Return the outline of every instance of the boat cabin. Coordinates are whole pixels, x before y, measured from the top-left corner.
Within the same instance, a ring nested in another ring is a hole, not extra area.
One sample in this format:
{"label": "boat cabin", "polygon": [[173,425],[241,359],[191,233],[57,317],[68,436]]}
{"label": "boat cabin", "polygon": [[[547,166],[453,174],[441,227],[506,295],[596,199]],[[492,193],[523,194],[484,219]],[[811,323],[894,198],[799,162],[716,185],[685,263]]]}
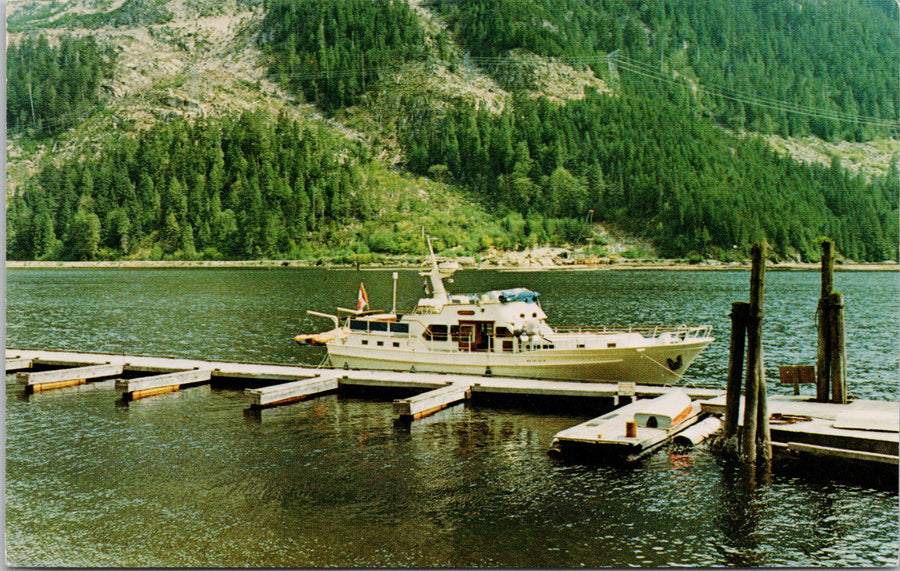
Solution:
{"label": "boat cabin", "polygon": [[390,348],[413,348],[421,342],[423,349],[443,351],[490,352],[512,352],[521,350],[528,344],[529,348],[554,348],[552,342],[535,339],[542,334],[553,334],[552,330],[545,322],[546,316],[537,301],[540,294],[523,288],[510,290],[494,290],[480,295],[470,294],[446,296],[446,300],[434,298],[422,298],[411,314],[375,314],[348,318],[348,325],[351,335],[347,342],[366,346]]}

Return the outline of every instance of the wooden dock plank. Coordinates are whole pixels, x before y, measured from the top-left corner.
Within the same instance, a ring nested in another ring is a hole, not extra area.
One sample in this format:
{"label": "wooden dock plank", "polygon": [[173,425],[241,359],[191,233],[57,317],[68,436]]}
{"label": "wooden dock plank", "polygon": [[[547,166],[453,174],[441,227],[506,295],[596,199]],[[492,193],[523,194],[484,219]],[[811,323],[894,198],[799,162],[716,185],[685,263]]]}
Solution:
{"label": "wooden dock plank", "polygon": [[299,380],[287,383],[254,389],[245,389],[244,394],[253,406],[259,407],[279,405],[298,401],[314,395],[339,389],[339,375],[333,374]]}
{"label": "wooden dock plank", "polygon": [[852,460],[878,463],[896,466],[900,465],[900,458],[896,455],[868,452],[807,444],[795,442],[787,442],[786,448],[791,452],[803,453],[847,460]]}
{"label": "wooden dock plank", "polygon": [[165,374],[132,379],[126,379],[118,380],[115,385],[116,391],[123,393],[124,400],[132,400],[179,390],[181,386],[191,384],[208,381],[211,379],[211,369],[193,369]]}
{"label": "wooden dock plank", "polygon": [[[589,396],[612,397],[617,395],[620,389],[618,383],[604,383],[542,380],[519,378],[437,373],[369,370],[318,369],[299,365],[248,363],[177,358],[62,351],[39,351],[23,349],[9,349],[18,355],[62,364],[85,363],[122,363],[128,371],[164,373],[190,369],[211,369],[213,377],[250,378],[268,380],[291,380],[323,374],[326,370],[345,375],[339,381],[342,386],[376,386],[390,388],[435,389],[454,383],[478,383],[479,387],[473,389],[481,392],[502,393],[540,394],[564,396]],[[638,398],[656,397],[671,391],[673,387],[649,385],[637,385],[634,392]],[[723,390],[683,387],[692,398],[706,399],[725,394]]]}
{"label": "wooden dock plank", "polygon": [[32,368],[34,359],[21,357],[6,358],[6,365],[5,369],[7,373]]}
{"label": "wooden dock plank", "polygon": [[[478,380],[472,385],[472,393],[515,394],[522,394],[575,397],[607,397],[611,398],[619,395],[620,387],[618,383],[607,383],[564,381],[487,377],[474,377]],[[638,398],[653,398],[667,394],[677,389],[683,390],[693,399],[708,399],[724,394],[723,390],[702,388],[667,386],[645,385],[634,385],[634,395]]]}
{"label": "wooden dock plank", "polygon": [[41,372],[17,372],[17,382],[26,385],[27,390],[35,392],[68,386],[72,386],[85,383],[89,379],[94,379],[121,375],[123,371],[122,364],[108,364],[94,365],[84,367],[66,368]]}
{"label": "wooden dock plank", "polygon": [[417,378],[418,373],[404,373],[372,371],[366,373],[381,373],[375,374],[360,375],[361,371],[351,371],[339,381],[341,386],[400,388],[423,389],[429,390],[446,386],[450,381],[445,378],[439,378],[435,375],[430,375]]}
{"label": "wooden dock plank", "polygon": [[471,394],[471,382],[457,382],[452,384],[404,399],[396,399],[393,403],[394,413],[402,419],[419,419],[463,401],[469,398]]}
{"label": "wooden dock plank", "polygon": [[[893,414],[900,421],[900,415],[897,402],[856,399],[846,404],[812,401],[810,396],[797,396],[779,395],[768,397],[770,413],[805,415],[832,420],[836,420],[839,415],[851,413],[886,415]],[[725,396],[723,395],[705,400],[702,404],[702,411],[718,414],[724,414],[725,406]]]}
{"label": "wooden dock plank", "polygon": [[[780,396],[768,398],[768,409],[771,416],[770,427],[773,443],[785,444],[789,442],[813,446],[896,456],[900,447],[900,416],[897,412],[898,404],[894,402],[856,399],[847,404],[811,401],[809,396]],[[701,403],[703,411],[721,414],[724,410],[724,396]],[[845,419],[850,418],[850,424],[858,424],[851,419],[869,416],[879,429],[849,427]]]}

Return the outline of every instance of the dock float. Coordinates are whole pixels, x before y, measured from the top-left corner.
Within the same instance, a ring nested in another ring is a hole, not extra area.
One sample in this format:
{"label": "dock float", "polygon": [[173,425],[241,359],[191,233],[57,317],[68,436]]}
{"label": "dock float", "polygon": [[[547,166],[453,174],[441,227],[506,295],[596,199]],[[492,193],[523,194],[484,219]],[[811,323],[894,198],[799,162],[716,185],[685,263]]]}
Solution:
{"label": "dock float", "polygon": [[470,398],[472,382],[458,381],[447,386],[429,391],[409,398],[393,400],[393,412],[402,420],[416,420],[424,417],[466,400]]}
{"label": "dock float", "polygon": [[208,369],[191,369],[193,370],[180,371],[166,374],[150,376],[133,379],[121,379],[116,382],[115,387],[117,392],[123,393],[123,400],[131,401],[146,397],[174,392],[180,390],[181,386],[193,384],[210,380],[212,370]]}
{"label": "dock float", "polygon": [[5,369],[7,373],[20,370],[33,368],[33,359],[28,358],[24,358],[17,356],[7,357],[5,361]]}
{"label": "dock float", "polygon": [[[123,401],[175,391],[175,387],[214,380],[237,380],[252,406],[269,406],[331,392],[336,381],[338,390],[356,388],[402,389],[422,392],[409,398],[397,399],[393,408],[402,419],[418,419],[448,407],[482,396],[490,395],[531,397],[561,397],[578,401],[597,400],[597,410],[607,409],[618,403],[620,397],[652,398],[678,390],[686,391],[691,398],[704,399],[722,395],[724,391],[716,389],[651,385],[622,386],[618,383],[558,381],[471,375],[400,371],[325,369],[299,365],[205,360],[182,358],[67,351],[44,351],[8,348],[7,355],[33,360],[35,366],[58,366],[118,364],[130,375],[159,374],[119,381],[116,389],[124,394]],[[191,370],[208,371],[209,377],[204,373],[184,373]],[[179,377],[180,374],[198,374],[196,378]],[[319,386],[316,379],[333,378]]]}
{"label": "dock float", "polygon": [[[896,402],[855,399],[846,404],[813,401],[807,396],[773,396],[768,399],[773,454],[784,456],[814,456],[862,462],[877,465],[897,465],[900,454],[900,411]],[[718,414],[724,414],[725,397],[719,397],[702,403],[702,411]]]}
{"label": "dock float", "polygon": [[555,456],[568,455],[577,456],[595,461],[624,462],[630,463],[640,460],[670,441],[676,435],[700,420],[701,403],[693,401],[683,390],[676,390],[653,399],[635,401],[598,417],[559,432],[553,437],[548,453]]}
{"label": "dock float", "polygon": [[78,385],[86,383],[90,379],[97,379],[117,376],[122,374],[124,367],[120,364],[113,364],[108,363],[81,367],[72,367],[40,372],[17,372],[17,379],[20,384],[26,385],[26,391],[33,392]]}
{"label": "dock float", "polygon": [[331,374],[304,379],[286,383],[258,388],[244,390],[244,394],[253,407],[262,407],[286,404],[303,400],[311,396],[338,390],[340,376]]}

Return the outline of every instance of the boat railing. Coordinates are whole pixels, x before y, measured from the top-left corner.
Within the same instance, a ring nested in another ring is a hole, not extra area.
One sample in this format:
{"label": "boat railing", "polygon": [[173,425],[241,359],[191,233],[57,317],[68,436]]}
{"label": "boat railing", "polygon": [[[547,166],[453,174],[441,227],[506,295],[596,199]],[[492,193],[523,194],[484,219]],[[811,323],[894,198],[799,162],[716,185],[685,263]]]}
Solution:
{"label": "boat railing", "polygon": [[652,325],[594,326],[584,326],[572,327],[562,326],[553,328],[556,333],[576,334],[581,333],[597,334],[602,333],[614,334],[619,333],[638,333],[646,337],[654,338],[666,333],[680,340],[702,337],[710,337],[712,330],[712,325],[689,325],[685,324],[675,325]]}

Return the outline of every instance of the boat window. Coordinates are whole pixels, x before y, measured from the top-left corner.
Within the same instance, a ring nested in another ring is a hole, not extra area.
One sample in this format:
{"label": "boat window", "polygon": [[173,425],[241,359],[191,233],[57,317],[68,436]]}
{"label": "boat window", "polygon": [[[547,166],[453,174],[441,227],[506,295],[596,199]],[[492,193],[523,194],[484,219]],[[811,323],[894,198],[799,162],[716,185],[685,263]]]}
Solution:
{"label": "boat window", "polygon": [[430,324],[423,334],[427,340],[440,341],[446,341],[448,338],[448,334],[447,325],[443,324]]}
{"label": "boat window", "polygon": [[607,343],[607,348],[614,348],[616,347],[616,343]]}
{"label": "boat window", "polygon": [[377,341],[377,346],[381,347],[382,346],[384,345],[384,342],[382,341]]}
{"label": "boat window", "polygon": [[511,340],[503,340],[502,343],[502,350],[506,352],[512,352],[513,350],[513,341]]}
{"label": "boat window", "polygon": [[398,342],[393,342],[393,346],[394,348],[398,348],[400,347],[400,343]]}
{"label": "boat window", "polygon": [[466,342],[475,340],[475,330],[474,326],[470,324],[465,325],[450,325],[450,336],[453,341],[462,341]]}
{"label": "boat window", "polygon": [[409,333],[409,323],[389,323],[389,329],[391,332],[402,333]]}
{"label": "boat window", "polygon": [[370,331],[388,331],[388,323],[381,321],[370,321],[369,324]]}
{"label": "boat window", "polygon": [[350,319],[350,329],[353,330],[366,331],[368,322],[364,320],[358,320]]}
{"label": "boat window", "polygon": [[510,332],[508,328],[500,326],[495,329],[495,336],[498,337],[511,337],[513,336],[511,332]]}
{"label": "boat window", "polygon": [[368,345],[368,340],[361,340],[361,344],[364,345]]}

